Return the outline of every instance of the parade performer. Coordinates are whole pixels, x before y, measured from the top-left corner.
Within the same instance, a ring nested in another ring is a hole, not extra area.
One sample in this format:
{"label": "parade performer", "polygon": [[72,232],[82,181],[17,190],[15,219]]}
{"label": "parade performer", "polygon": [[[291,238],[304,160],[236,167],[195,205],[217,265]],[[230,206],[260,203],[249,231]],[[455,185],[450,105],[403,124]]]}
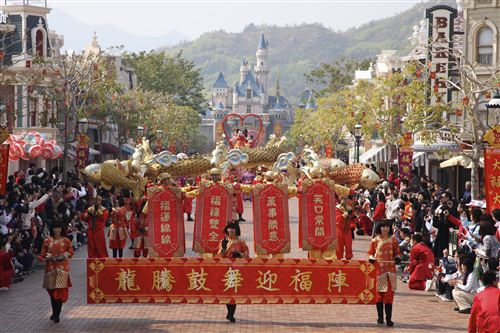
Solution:
{"label": "parade performer", "polygon": [[348,260],[352,259],[353,255],[352,248],[351,219],[350,218],[351,208],[348,204],[346,199],[344,197],[336,207],[336,214],[335,216],[336,220],[337,242],[337,259],[341,259],[344,258]]}
{"label": "parade performer", "polygon": [[130,198],[125,201],[126,209],[125,216],[129,230],[129,236],[131,240],[131,244],[129,248],[129,249],[133,249],[133,244],[134,240],[138,235],[137,231],[136,216],[134,205],[131,198],[130,200]]}
{"label": "parade performer", "polygon": [[237,219],[235,215],[235,220],[238,220],[238,222],[243,222],[247,221],[243,218],[244,209],[243,200],[243,196],[241,188],[241,184],[238,181],[237,177],[235,177],[234,182],[234,190],[233,192],[234,202],[233,206],[236,212],[237,216]]}
{"label": "parade performer", "polygon": [[377,324],[383,324],[384,320],[384,306],[385,304],[386,322],[387,326],[393,326],[392,317],[392,307],[394,295],[396,288],[396,265],[400,264],[400,250],[396,239],[390,235],[390,223],[386,221],[382,221],[377,224],[375,231],[377,236],[372,239],[368,252],[370,263],[375,264],[377,271],[377,302],[376,304],[378,316]]}
{"label": "parade performer", "polygon": [[[240,228],[238,223],[233,223],[229,222],[226,226],[224,230],[225,237],[221,240],[219,246],[218,257],[234,259],[241,258],[249,258],[249,249],[245,241],[239,238],[241,234]],[[235,319],[234,315],[236,310],[236,304],[226,304],[227,310],[227,314],[226,319],[234,323]]]}
{"label": "parade performer", "polygon": [[412,247],[410,253],[410,262],[407,268],[410,274],[409,282],[408,285],[410,289],[419,290],[425,290],[427,280],[432,279],[434,260],[434,255],[432,251],[422,240],[422,234],[414,234],[412,237]]}
{"label": "parade performer", "polygon": [[143,258],[148,256],[148,249],[146,245],[148,235],[147,228],[147,204],[144,200],[144,205],[142,210],[137,221],[137,227],[138,235],[134,240],[134,258],[139,258],[142,253]]}
{"label": "parade performer", "polygon": [[126,240],[128,236],[127,230],[128,226],[128,221],[126,217],[127,213],[127,210],[125,206],[125,201],[123,197],[119,197],[118,202],[118,208],[113,209],[111,216],[111,224],[109,230],[109,246],[112,250],[113,254],[113,258],[123,258],[123,250],[125,246]]}
{"label": "parade performer", "polygon": [[69,295],[68,288],[72,286],[69,276],[69,260],[73,255],[73,248],[70,240],[62,235],[62,227],[60,221],[55,221],[52,225],[52,235],[44,240],[40,257],[39,258],[40,261],[45,260],[46,264],[43,286],[48,292],[51,299],[52,309],[52,314],[50,318],[54,323],[58,323],[60,319],[60,315],[63,303],[67,301]]}
{"label": "parade performer", "polygon": [[105,225],[108,215],[108,210],[102,206],[102,198],[98,195],[94,200],[94,204],[87,209],[84,213],[82,219],[88,223],[88,243],[87,247],[88,253],[88,258],[107,258],[108,256],[104,231]]}
{"label": "parade performer", "polygon": [[[187,221],[192,222],[193,218],[191,217],[192,211],[192,206],[193,198],[187,197],[188,196],[183,196],[183,212],[188,215],[187,216]],[[187,181],[187,185],[185,188],[187,193],[188,192],[193,190],[196,189],[194,179],[190,177]]]}
{"label": "parade performer", "polygon": [[14,254],[10,249],[10,243],[7,239],[2,237],[0,240],[0,290],[8,290],[10,286],[13,275],[14,277],[15,269],[12,262],[12,258]]}

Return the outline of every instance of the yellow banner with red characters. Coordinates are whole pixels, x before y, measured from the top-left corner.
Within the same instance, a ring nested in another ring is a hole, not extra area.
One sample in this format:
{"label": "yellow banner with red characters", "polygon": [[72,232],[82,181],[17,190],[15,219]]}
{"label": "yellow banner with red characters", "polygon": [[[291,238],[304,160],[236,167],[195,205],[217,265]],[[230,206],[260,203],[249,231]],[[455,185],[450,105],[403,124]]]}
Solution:
{"label": "yellow banner with red characters", "polygon": [[229,303],[248,304],[374,304],[376,292],[376,271],[374,266],[366,261],[355,260],[347,261],[337,261],[306,259],[248,259],[202,258],[138,258],[116,259],[87,259],[87,300],[88,304],[117,303],[184,303],[225,304]]}

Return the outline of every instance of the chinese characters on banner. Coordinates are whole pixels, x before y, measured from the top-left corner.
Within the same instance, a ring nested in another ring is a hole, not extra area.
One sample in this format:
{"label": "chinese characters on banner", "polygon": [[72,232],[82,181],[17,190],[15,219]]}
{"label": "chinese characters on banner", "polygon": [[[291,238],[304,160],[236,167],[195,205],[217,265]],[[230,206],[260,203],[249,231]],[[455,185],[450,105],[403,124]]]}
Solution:
{"label": "chinese characters on banner", "polygon": [[77,170],[82,170],[87,166],[89,158],[89,146],[84,144],[78,144],[76,147],[76,165],[75,165]]}
{"label": "chinese characters on banner", "polygon": [[157,186],[148,188],[148,227],[149,235],[148,240],[149,252],[151,256],[168,257],[177,256],[175,257],[183,256],[185,252],[185,234],[181,196],[181,192],[180,188]]}
{"label": "chinese characters on banner", "polygon": [[200,191],[196,200],[196,210],[193,241],[193,250],[198,253],[209,253],[216,254],[218,251],[219,242],[223,237],[223,231],[227,223],[232,221],[232,208],[233,200],[232,185],[223,183],[202,182],[200,185]]}
{"label": "chinese characters on banner", "polygon": [[0,147],[0,195],[5,195],[6,191],[7,175],[8,171],[9,153],[9,145],[7,144],[1,144]]}
{"label": "chinese characters on banner", "polygon": [[410,179],[412,175],[413,163],[413,149],[411,148],[401,148],[400,147],[398,156],[399,168],[399,176],[400,178],[409,180]]}
{"label": "chinese characters on banner", "polygon": [[336,201],[335,200],[335,186],[332,180],[317,180],[319,181],[305,180],[302,184],[302,192],[299,198],[299,225],[300,231],[299,246],[307,251],[316,250],[327,251],[336,249],[336,235],[335,212]]}
{"label": "chinese characters on banner", "polygon": [[258,254],[281,254],[290,252],[290,233],[289,220],[288,197],[288,188],[286,184],[256,184],[253,189],[253,212],[254,220],[255,252]]}
{"label": "chinese characters on banner", "polygon": [[490,214],[496,208],[500,208],[500,148],[485,148],[484,155],[485,188],[486,190],[486,202],[488,211]]}
{"label": "chinese characters on banner", "polygon": [[199,258],[127,258],[122,260],[104,259],[87,259],[87,304],[100,303],[194,303],[217,304],[235,303],[258,304],[278,303],[293,304],[307,303],[336,304],[375,304],[376,271],[373,265],[365,261],[319,261],[304,259],[239,259],[235,260],[216,258],[203,259]]}

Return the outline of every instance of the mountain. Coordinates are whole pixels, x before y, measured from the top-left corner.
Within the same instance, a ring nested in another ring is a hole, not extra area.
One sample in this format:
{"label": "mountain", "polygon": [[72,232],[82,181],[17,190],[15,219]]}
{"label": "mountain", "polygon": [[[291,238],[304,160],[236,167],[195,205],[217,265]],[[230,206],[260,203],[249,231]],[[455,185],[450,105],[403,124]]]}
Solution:
{"label": "mountain", "polygon": [[372,59],[384,49],[392,49],[399,50],[403,56],[410,51],[411,47],[408,39],[411,35],[413,26],[418,24],[424,18],[425,8],[444,3],[454,6],[455,1],[431,1],[433,2],[415,4],[412,8],[390,17],[373,21],[342,32],[332,30],[320,24],[305,24],[289,26],[259,25],[248,24],[241,33],[230,33],[223,31],[214,31],[203,34],[195,40],[170,47],[163,47],[159,49],[171,54],[182,51],[184,56],[200,67],[207,92],[211,92],[211,88],[220,71],[224,72],[228,84],[232,85],[239,77],[239,67],[243,58],[249,59],[251,64],[255,64],[255,54],[261,32],[264,32],[266,38],[269,42],[269,63],[271,72],[269,80],[270,93],[274,94],[274,87],[278,71],[279,73],[281,92],[289,97],[291,101],[296,101],[305,89],[306,85],[304,75],[323,62],[327,63],[339,58]]}
{"label": "mountain", "polygon": [[65,43],[63,49],[81,50],[91,42],[94,30],[98,37],[98,42],[104,50],[112,46],[124,45],[127,51],[132,51],[151,50],[155,49],[160,45],[170,46],[178,44],[189,39],[186,35],[178,31],[173,30],[159,37],[141,36],[127,32],[115,26],[106,24],[96,25],[92,25],[84,23],[63,11],[54,8],[48,18],[49,29],[55,29],[57,33],[65,35]]}

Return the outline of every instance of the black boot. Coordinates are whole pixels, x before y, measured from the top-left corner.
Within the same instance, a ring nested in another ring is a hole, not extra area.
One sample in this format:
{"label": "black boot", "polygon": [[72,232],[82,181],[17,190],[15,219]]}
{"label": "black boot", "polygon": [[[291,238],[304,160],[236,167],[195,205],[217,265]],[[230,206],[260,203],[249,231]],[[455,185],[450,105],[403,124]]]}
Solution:
{"label": "black boot", "polygon": [[391,327],[395,325],[394,324],[391,319],[392,319],[392,304],[385,304],[386,320],[386,322],[387,326]]}
{"label": "black boot", "polygon": [[56,302],[51,296],[50,301],[51,299],[52,314],[50,318],[50,320],[54,320],[55,319],[56,311],[55,302]]}
{"label": "black boot", "polygon": [[226,304],[228,315],[227,313],[226,319],[233,323],[235,322],[235,320],[234,316],[236,308],[236,304]]}
{"label": "black boot", "polygon": [[246,221],[242,216],[242,214],[238,214],[239,216],[239,220],[237,221],[246,222]]}
{"label": "black boot", "polygon": [[62,307],[62,301],[55,301],[56,307],[56,312],[55,314],[54,323],[59,323],[60,319],[60,315]]}
{"label": "black boot", "polygon": [[187,213],[187,217],[188,215],[187,220],[187,221],[192,222],[193,220],[190,213]]}
{"label": "black boot", "polygon": [[383,314],[383,309],[384,307],[383,302],[377,302],[376,304],[378,316],[377,322],[378,324],[382,324],[384,323]]}

